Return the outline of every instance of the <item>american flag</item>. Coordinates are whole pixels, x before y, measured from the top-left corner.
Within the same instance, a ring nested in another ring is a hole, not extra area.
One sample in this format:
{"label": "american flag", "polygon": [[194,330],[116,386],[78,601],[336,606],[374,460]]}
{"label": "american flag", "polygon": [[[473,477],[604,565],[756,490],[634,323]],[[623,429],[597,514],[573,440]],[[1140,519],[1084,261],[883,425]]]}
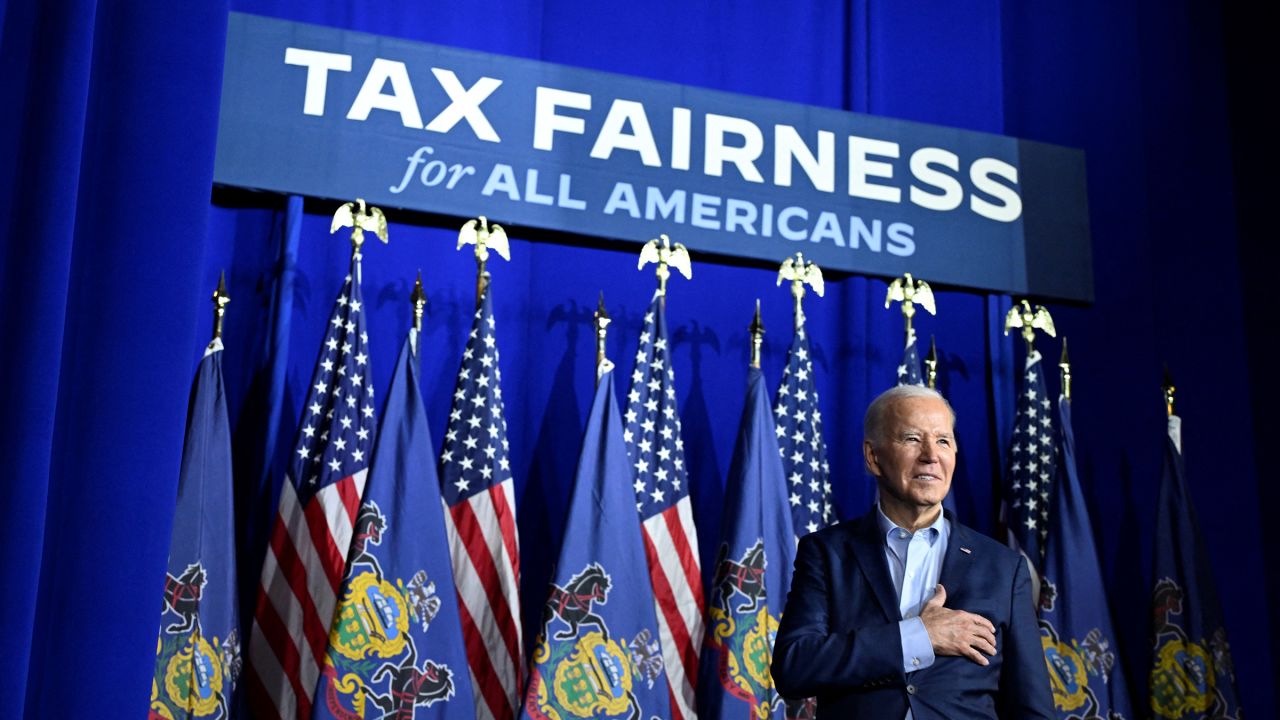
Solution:
{"label": "american flag", "polygon": [[519,554],[513,485],[500,384],[499,357],[490,295],[486,287],[475,314],[473,326],[463,354],[441,458],[441,477],[447,532],[459,602],[459,611],[475,695],[477,718],[513,719],[518,709],[523,683],[521,614],[518,595],[519,577]]}
{"label": "american flag", "polygon": [[795,333],[782,379],[776,395],[774,410],[776,422],[775,429],[787,483],[788,495],[795,533],[799,537],[827,526],[835,520],[831,499],[832,495],[825,444],[821,430],[821,418],[807,334],[802,325]]}
{"label": "american flag", "polygon": [[1051,485],[1055,474],[1057,449],[1050,401],[1043,376],[1040,354],[1033,350],[1027,359],[1017,406],[1007,478],[1005,524],[1009,535],[1010,545],[1023,551],[1038,571],[1043,562],[1044,544],[1048,531]]}
{"label": "american flag", "polygon": [[663,299],[656,294],[645,315],[625,416],[624,438],[635,472],[635,491],[657,614],[666,675],[671,693],[672,712],[674,720],[689,720],[696,717],[694,696],[699,653],[704,634],[703,619],[705,609],[697,538],[689,498],[680,421],[677,409]]}
{"label": "american flag", "polygon": [[364,488],[375,429],[374,391],[371,381],[360,280],[360,255],[355,254],[345,283],[334,306],[312,381],[264,562],[249,648],[251,669],[249,686],[257,717],[309,718],[315,689],[325,657],[329,632],[355,521]]}
{"label": "american flag", "polygon": [[897,385],[911,385],[924,386],[924,382],[914,329],[910,329],[908,333],[907,342],[904,350],[903,361],[897,369]]}

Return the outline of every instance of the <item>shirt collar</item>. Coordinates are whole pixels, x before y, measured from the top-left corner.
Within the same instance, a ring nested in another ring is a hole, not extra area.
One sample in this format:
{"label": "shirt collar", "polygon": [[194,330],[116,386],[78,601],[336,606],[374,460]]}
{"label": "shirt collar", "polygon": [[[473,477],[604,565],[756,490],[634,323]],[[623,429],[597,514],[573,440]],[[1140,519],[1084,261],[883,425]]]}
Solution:
{"label": "shirt collar", "polygon": [[[881,533],[886,540],[897,539],[903,539],[900,533],[906,533],[906,537],[910,537],[911,533],[895,523],[885,515],[879,503],[876,503],[877,523]],[[940,512],[935,522],[920,531],[925,534],[926,539],[932,544],[944,532],[946,520],[945,512]]]}

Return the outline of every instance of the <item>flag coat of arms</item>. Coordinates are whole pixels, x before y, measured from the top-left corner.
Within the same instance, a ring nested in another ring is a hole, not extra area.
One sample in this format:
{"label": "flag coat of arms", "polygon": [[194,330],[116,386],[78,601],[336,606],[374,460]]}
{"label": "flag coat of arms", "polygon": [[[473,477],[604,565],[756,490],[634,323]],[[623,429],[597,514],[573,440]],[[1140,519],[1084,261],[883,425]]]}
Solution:
{"label": "flag coat of arms", "polygon": [[516,715],[523,686],[521,611],[519,601],[519,555],[513,484],[500,383],[499,359],[489,287],[484,288],[463,354],[440,462],[447,534],[458,598],[463,634],[475,697],[475,717],[508,720]]}
{"label": "flag coat of arms", "polygon": [[697,535],[693,520],[674,383],[663,297],[656,293],[646,312],[627,401],[624,436],[634,473],[635,500],[642,524],[642,535],[657,613],[664,666],[672,698],[671,717],[675,720],[689,720],[697,716],[694,696],[699,655],[704,633],[703,617],[705,611]]}
{"label": "flag coat of arms", "polygon": [[750,368],[747,395],[727,484],[724,512],[725,524],[709,600],[708,630],[699,698],[706,718],[774,718],[782,720],[787,716],[785,705],[775,689],[770,670],[774,640],[791,580],[796,541],[787,504],[787,493],[762,371]]}
{"label": "flag coat of arms", "polygon": [[1044,543],[1048,532],[1053,480],[1056,473],[1057,444],[1052,423],[1052,404],[1046,390],[1040,352],[1032,351],[1026,359],[1017,405],[1012,443],[1009,458],[1002,518],[1007,530],[1009,545],[1027,557],[1033,570],[1038,574],[1043,563]]}
{"label": "flag coat of arms", "polygon": [[832,524],[836,519],[832,503],[832,492],[820,411],[809,342],[803,325],[795,331],[782,379],[777,392],[774,409],[776,442],[787,482],[787,501],[792,517],[792,524],[797,538]]}
{"label": "flag coat of arms", "polygon": [[1060,396],[1058,402],[1058,435],[1060,447],[1057,480],[1052,494],[1053,508],[1039,597],[1040,611],[1039,625],[1056,710],[1060,719],[1097,718],[1120,720],[1133,717],[1121,664],[1091,526],[1077,472],[1070,400]]}
{"label": "flag coat of arms", "polygon": [[366,490],[354,527],[345,582],[330,636],[329,648],[315,704],[314,717],[335,720],[363,718],[473,718],[475,714],[444,523],[439,482],[418,375],[415,330],[400,352],[373,456]]}
{"label": "flag coat of arms", "polygon": [[231,444],[221,363],[222,343],[214,339],[200,364],[192,392],[180,472],[177,503],[164,590],[149,718],[170,720],[202,718],[229,719],[236,705],[234,699],[241,664],[232,483]]}
{"label": "flag coat of arms", "polygon": [[353,253],[350,271],[334,305],[312,379],[266,553],[249,645],[250,668],[248,690],[257,717],[310,718],[316,688],[325,662],[328,640],[366,479],[375,430],[375,408],[361,290],[360,254]]}
{"label": "flag coat of arms", "polygon": [[632,468],[624,445],[621,417],[614,395],[613,371],[609,370],[600,377],[588,422],[570,503],[567,526],[533,656],[533,664],[523,715],[534,720],[571,720],[575,718],[670,718],[670,699],[648,571],[632,490]]}
{"label": "flag coat of arms", "polygon": [[1154,717],[1182,720],[1206,718],[1239,720],[1242,715],[1231,654],[1209,560],[1202,543],[1199,526],[1186,483],[1181,446],[1181,418],[1170,415],[1157,513],[1152,599],[1153,649],[1150,676],[1150,707]]}

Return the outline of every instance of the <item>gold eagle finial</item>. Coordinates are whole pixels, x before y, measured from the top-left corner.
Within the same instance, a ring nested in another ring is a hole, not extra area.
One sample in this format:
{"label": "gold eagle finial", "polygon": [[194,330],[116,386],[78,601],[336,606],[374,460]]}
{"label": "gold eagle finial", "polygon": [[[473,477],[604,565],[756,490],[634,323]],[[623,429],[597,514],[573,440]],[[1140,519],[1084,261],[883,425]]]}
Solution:
{"label": "gold eagle finial", "polygon": [[692,273],[690,257],[686,247],[679,243],[672,243],[666,234],[660,234],[658,238],[652,239],[643,246],[640,253],[637,269],[642,269],[647,263],[657,263],[657,276],[659,284],[658,295],[665,296],[666,291],[666,283],[670,276],[670,267],[674,267],[687,279],[691,279]]}
{"label": "gold eagle finial", "polygon": [[482,215],[475,219],[468,220],[460,230],[456,249],[461,249],[466,245],[474,245],[477,264],[477,305],[488,286],[489,276],[486,267],[490,248],[505,260],[510,261],[509,241],[505,230],[498,224],[489,222],[486,216]]}
{"label": "gold eagle finial", "polygon": [[358,252],[364,241],[363,231],[373,232],[384,244],[388,242],[388,227],[384,213],[377,207],[367,206],[365,201],[360,197],[354,202],[349,202],[342,205],[335,211],[331,225],[331,234],[344,227],[352,227],[351,243]]}
{"label": "gold eagle finial", "polygon": [[482,262],[487,261],[489,248],[494,251],[505,260],[510,261],[509,241],[504,229],[498,224],[489,222],[485,216],[481,215],[476,219],[468,220],[460,230],[458,239],[457,250],[468,244],[477,246],[475,252],[478,259]]}
{"label": "gold eagle finial", "polygon": [[905,273],[903,277],[894,279],[888,286],[885,302],[885,309],[889,309],[894,301],[901,302],[901,310],[904,317],[905,331],[909,344],[913,335],[913,318],[916,312],[917,305],[932,315],[936,315],[936,307],[933,293],[928,283],[922,280],[915,280],[910,273]]}
{"label": "gold eagle finial", "polygon": [[1032,306],[1026,299],[1022,299],[1011,307],[1006,316],[1004,334],[1008,335],[1010,330],[1014,328],[1021,328],[1021,334],[1028,347],[1028,353],[1032,350],[1036,329],[1040,330],[1051,337],[1056,337],[1056,332],[1050,312],[1042,305]]}
{"label": "gold eagle finial", "polygon": [[805,294],[805,284],[810,285],[819,297],[824,296],[825,286],[823,275],[820,267],[814,262],[805,260],[802,253],[797,252],[795,256],[786,259],[780,264],[776,285],[780,287],[784,280],[789,282],[794,301],[794,309],[795,325],[797,329],[803,325],[804,319],[802,307],[802,300]]}

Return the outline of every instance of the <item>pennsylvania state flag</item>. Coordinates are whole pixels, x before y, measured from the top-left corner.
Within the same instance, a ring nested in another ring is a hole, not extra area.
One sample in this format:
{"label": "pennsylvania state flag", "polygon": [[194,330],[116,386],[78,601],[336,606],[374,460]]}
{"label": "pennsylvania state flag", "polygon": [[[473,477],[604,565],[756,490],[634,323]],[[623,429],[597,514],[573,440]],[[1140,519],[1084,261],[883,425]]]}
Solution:
{"label": "pennsylvania state flag", "polygon": [[150,719],[215,718],[225,720],[234,712],[237,680],[242,664],[239,631],[230,434],[221,362],[223,346],[220,339],[213,340],[204,354],[192,391],[181,464],[178,493],[163,600],[149,714]]}
{"label": "pennsylvania state flag", "polygon": [[522,716],[539,720],[571,720],[575,718],[616,718],[630,720],[671,717],[669,691],[664,670],[652,591],[632,486],[633,476],[625,444],[620,412],[615,397],[611,363],[598,381],[571,496],[567,526],[537,640]]}
{"label": "pennsylvania state flag", "polygon": [[373,456],[367,485],[353,530],[343,589],[330,632],[329,646],[313,706],[313,718],[352,720],[356,718],[474,718],[474,708],[445,533],[439,482],[418,378],[415,330],[410,332],[398,358]]}
{"label": "pennsylvania state flag", "polygon": [[1077,473],[1070,400],[1060,396],[1058,402],[1059,426],[1058,478],[1054,484],[1051,519],[1040,591],[1040,633],[1058,717],[1064,720],[1108,720],[1133,717],[1117,651],[1111,618],[1088,514]]}
{"label": "pennsylvania state flag", "polygon": [[784,703],[774,687],[770,669],[774,641],[792,574],[796,543],[775,430],[762,372],[754,367],[749,369],[748,388],[734,455],[727,480],[723,535],[709,597],[708,633],[700,679],[700,704],[704,718],[785,718]]}
{"label": "pennsylvania state flag", "polygon": [[1169,416],[1162,482],[1158,500],[1155,546],[1153,605],[1153,651],[1150,678],[1150,703],[1153,716],[1160,718],[1189,719],[1193,718],[1236,719],[1242,717],[1232,661],[1209,561],[1201,542],[1198,523],[1186,485],[1181,447],[1181,418]]}

